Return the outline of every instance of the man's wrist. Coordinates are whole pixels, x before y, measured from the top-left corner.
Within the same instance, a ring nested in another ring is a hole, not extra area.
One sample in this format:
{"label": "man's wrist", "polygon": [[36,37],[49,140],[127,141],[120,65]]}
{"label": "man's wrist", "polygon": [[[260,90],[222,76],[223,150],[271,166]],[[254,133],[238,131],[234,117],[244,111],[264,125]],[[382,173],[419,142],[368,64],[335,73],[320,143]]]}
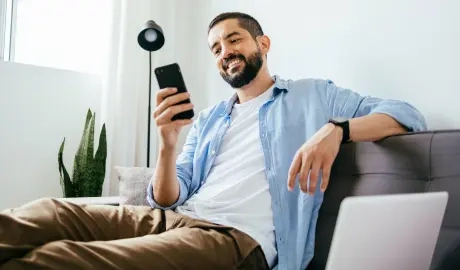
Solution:
{"label": "man's wrist", "polygon": [[164,157],[173,155],[176,151],[176,148],[174,147],[160,146],[159,150],[159,154],[160,156],[164,156]]}
{"label": "man's wrist", "polygon": [[350,131],[349,120],[345,119],[330,119],[328,122],[336,127],[336,130],[340,130],[340,142],[343,143],[350,141]]}
{"label": "man's wrist", "polygon": [[328,124],[333,126],[333,131],[336,135],[336,137],[338,141],[338,143],[342,143],[343,137],[343,128],[339,126],[335,125],[331,123]]}
{"label": "man's wrist", "polygon": [[331,130],[332,130],[332,134],[334,134],[334,136],[337,140],[338,143],[342,143],[343,135],[343,129],[339,126],[335,125],[331,123],[326,124],[329,125]]}

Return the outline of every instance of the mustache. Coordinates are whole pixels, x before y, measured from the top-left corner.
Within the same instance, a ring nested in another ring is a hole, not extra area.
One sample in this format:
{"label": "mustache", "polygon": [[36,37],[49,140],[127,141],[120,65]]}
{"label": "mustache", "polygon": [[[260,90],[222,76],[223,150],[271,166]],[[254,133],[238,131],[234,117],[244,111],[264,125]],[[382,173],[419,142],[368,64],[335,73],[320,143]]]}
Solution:
{"label": "mustache", "polygon": [[230,55],[228,58],[224,59],[223,68],[226,69],[228,68],[228,64],[232,61],[235,60],[239,60],[246,61],[244,56],[239,54],[240,55]]}

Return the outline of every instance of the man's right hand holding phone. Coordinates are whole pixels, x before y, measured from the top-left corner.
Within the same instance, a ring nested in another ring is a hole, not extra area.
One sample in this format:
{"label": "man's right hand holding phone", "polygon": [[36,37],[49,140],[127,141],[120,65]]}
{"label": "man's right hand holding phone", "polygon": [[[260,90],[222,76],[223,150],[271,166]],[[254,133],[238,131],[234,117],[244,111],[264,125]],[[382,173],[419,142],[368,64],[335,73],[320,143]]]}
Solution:
{"label": "man's right hand holding phone", "polygon": [[192,103],[176,104],[190,98],[190,94],[187,92],[177,94],[177,88],[166,88],[158,91],[156,95],[156,108],[154,111],[153,116],[155,120],[160,140],[160,147],[170,149],[174,149],[178,140],[178,135],[182,127],[186,125],[191,124],[193,120],[189,119],[172,121],[172,117],[177,114],[194,108]]}
{"label": "man's right hand holding phone", "polygon": [[193,123],[191,119],[179,120],[172,121],[173,116],[178,113],[192,109],[193,103],[176,104],[189,98],[189,93],[187,92],[177,94],[177,88],[166,88],[158,91],[156,95],[156,107],[153,114],[157,127],[160,143],[160,147],[155,172],[152,179],[154,196],[157,203],[165,207],[174,204],[177,200],[179,196],[179,185],[176,173],[176,147],[179,133],[183,126]]}

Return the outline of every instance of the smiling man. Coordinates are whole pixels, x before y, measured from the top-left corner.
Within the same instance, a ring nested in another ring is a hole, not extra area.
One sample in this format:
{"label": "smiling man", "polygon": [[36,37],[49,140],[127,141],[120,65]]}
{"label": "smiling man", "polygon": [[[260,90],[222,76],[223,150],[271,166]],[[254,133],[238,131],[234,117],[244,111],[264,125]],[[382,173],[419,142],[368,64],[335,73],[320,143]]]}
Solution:
{"label": "smiling man", "polygon": [[[266,262],[260,261],[256,269],[265,269],[265,262],[269,268],[288,269],[305,269],[313,256],[315,228],[319,209],[330,178],[331,167],[342,143],[353,141],[374,141],[385,137],[410,131],[426,130],[425,118],[412,106],[404,102],[363,96],[348,89],[338,87],[332,81],[315,79],[285,80],[269,73],[267,57],[271,44],[258,22],[250,15],[239,13],[225,13],[218,16],[210,23],[208,31],[208,43],[220,75],[236,91],[233,97],[201,112],[192,127],[182,153],[173,165],[174,156],[170,154],[161,155],[156,177],[149,188],[149,201],[154,208],[175,209],[177,213],[196,219],[227,226],[245,234],[236,241],[238,249],[244,256],[255,253],[259,259],[261,250]],[[177,127],[189,123],[171,123],[160,115],[161,109],[158,118],[164,134],[171,134],[167,125]],[[165,153],[173,151],[176,141],[164,136]],[[182,105],[163,117],[169,119],[172,114],[189,108]],[[184,98],[179,96],[165,103],[173,105]]]}
{"label": "smiling man", "polygon": [[[269,73],[267,55],[270,50],[270,40],[256,20],[247,14],[237,13],[225,13],[216,17],[208,27],[208,43],[221,77],[235,90],[234,96],[200,112],[196,120],[170,120],[174,115],[192,108],[192,104],[176,104],[190,97],[188,93],[174,94],[176,89],[162,89],[157,93],[154,117],[159,132],[160,148],[156,169],[147,189],[149,206],[124,206],[119,208],[79,205],[50,199],[35,201],[18,208],[0,213],[0,263],[5,262],[1,270],[12,269],[146,269],[305,269],[313,257],[316,225],[319,210],[330,179],[330,171],[341,144],[354,141],[373,141],[396,134],[427,129],[424,118],[415,108],[405,102],[362,96],[348,89],[336,86],[332,81],[317,79],[286,80]],[[182,126],[193,124],[181,153],[176,157],[177,139]]]}

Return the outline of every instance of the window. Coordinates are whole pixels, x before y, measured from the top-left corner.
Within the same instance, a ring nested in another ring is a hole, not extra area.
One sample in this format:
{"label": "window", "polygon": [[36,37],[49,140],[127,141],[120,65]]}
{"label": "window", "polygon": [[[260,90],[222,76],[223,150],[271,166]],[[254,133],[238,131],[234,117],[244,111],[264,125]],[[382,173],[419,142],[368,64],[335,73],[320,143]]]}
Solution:
{"label": "window", "polygon": [[5,22],[0,24],[0,39],[3,45],[0,49],[3,54],[3,60],[21,63],[96,74],[101,74],[104,70],[108,55],[107,51],[110,33],[111,13],[112,9],[110,0],[0,0],[7,3],[0,10],[0,20]]}

